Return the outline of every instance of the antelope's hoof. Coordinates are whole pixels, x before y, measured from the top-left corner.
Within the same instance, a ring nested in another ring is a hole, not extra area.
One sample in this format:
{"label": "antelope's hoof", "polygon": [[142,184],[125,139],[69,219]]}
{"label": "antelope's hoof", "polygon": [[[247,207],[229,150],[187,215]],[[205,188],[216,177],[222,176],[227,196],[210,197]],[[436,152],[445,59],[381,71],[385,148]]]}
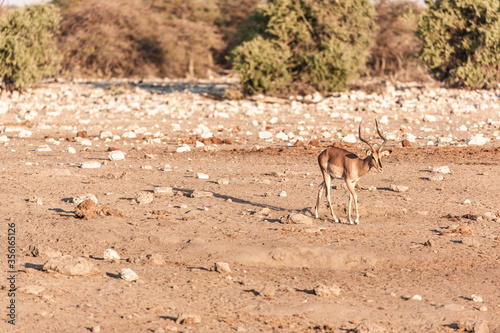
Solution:
{"label": "antelope's hoof", "polygon": [[355,225],[359,224],[359,219],[356,219],[354,222],[354,224],[357,224]]}
{"label": "antelope's hoof", "polygon": [[352,220],[350,220],[349,223],[349,225],[353,225],[354,224]]}

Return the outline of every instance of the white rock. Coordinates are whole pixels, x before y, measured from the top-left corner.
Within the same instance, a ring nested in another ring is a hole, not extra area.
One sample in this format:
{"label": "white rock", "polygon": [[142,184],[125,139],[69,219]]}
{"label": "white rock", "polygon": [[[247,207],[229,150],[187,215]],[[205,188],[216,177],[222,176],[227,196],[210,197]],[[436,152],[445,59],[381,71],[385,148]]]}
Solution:
{"label": "white rock", "polygon": [[409,140],[407,141],[414,143],[412,142],[416,142],[416,136],[410,133],[404,133],[403,135],[403,139]]}
{"label": "white rock", "polygon": [[388,123],[388,118],[385,114],[384,116],[382,116],[378,122],[382,124],[387,125]]}
{"label": "white rock", "polygon": [[272,137],[272,133],[267,131],[263,131],[265,132],[259,132],[259,138],[262,139],[268,139]]}
{"label": "white rock", "polygon": [[39,146],[36,150],[42,152],[49,152],[53,150],[47,145],[43,145]]}
{"label": "white rock", "polygon": [[468,129],[465,125],[461,125],[458,129],[460,131],[467,131]]}
{"label": "white rock", "polygon": [[390,187],[391,190],[395,192],[406,192],[409,188],[409,187],[401,185],[397,185],[391,184]]}
{"label": "white rock", "polygon": [[471,200],[467,199],[463,201],[462,204],[466,205],[467,204],[471,204]]}
{"label": "white rock", "polygon": [[109,131],[101,131],[99,135],[99,138],[102,139],[111,138],[109,139],[113,138],[113,133]]}
{"label": "white rock", "polygon": [[129,268],[122,268],[120,272],[120,278],[130,282],[135,281],[139,279],[139,277],[134,271]]}
{"label": "white rock", "polygon": [[86,193],[88,194],[84,194],[78,195],[73,198],[72,197],[72,202],[76,205],[78,205],[84,201],[88,199],[92,200],[96,204],[98,204],[98,200],[95,195],[94,195],[90,193]]}
{"label": "white rock", "polygon": [[91,146],[92,144],[91,140],[87,138],[83,139],[80,142],[81,145],[87,146]]}
{"label": "white rock", "polygon": [[347,143],[356,143],[357,141],[356,136],[353,134],[348,134],[348,135],[343,138],[342,137],[342,142]]}
{"label": "white rock", "polygon": [[225,262],[215,262],[214,266],[214,270],[217,272],[222,273],[231,273],[231,270],[229,264]]}
{"label": "white rock", "polygon": [[195,147],[200,148],[205,146],[205,144],[199,141],[196,141],[195,143]]}
{"label": "white rock", "polygon": [[9,140],[9,139],[6,135],[2,135],[1,137],[0,135],[0,142],[8,142]]}
{"label": "white rock", "polygon": [[477,302],[483,302],[483,298],[482,297],[478,295],[472,294],[471,297],[472,301]]}
{"label": "white rock", "polygon": [[196,178],[201,179],[209,179],[209,175],[202,173],[197,173],[196,176]]}
{"label": "white rock", "polygon": [[410,300],[422,301],[422,296],[418,295],[415,295],[411,297]]}
{"label": "white rock", "polygon": [[288,135],[284,134],[286,133],[280,132],[277,135],[276,133],[276,138],[280,140],[287,141],[289,139]]}
{"label": "white rock", "polygon": [[421,119],[425,122],[436,122],[437,120],[436,116],[432,115],[424,115],[423,119]]}
{"label": "white rock", "polygon": [[80,164],[80,168],[87,168],[91,169],[95,168],[99,168],[101,167],[101,163],[97,161],[85,161],[87,162],[83,162]]}
{"label": "white rock", "polygon": [[0,114],[4,114],[8,112],[9,110],[9,106],[6,102],[2,101],[0,101]]}
{"label": "white rock", "polygon": [[76,154],[76,149],[72,147],[68,147],[66,151],[67,152],[72,154]]}
{"label": "white rock", "polygon": [[150,192],[140,192],[139,193],[138,192],[134,198],[135,200],[138,204],[147,204],[151,203],[154,199],[154,194]]}
{"label": "white rock", "polygon": [[440,167],[435,167],[431,169],[431,172],[434,173],[450,174],[451,172],[448,166],[438,166]]}
{"label": "white rock", "polygon": [[137,137],[136,133],[132,131],[129,131],[122,134],[123,139],[124,138],[137,138]]}
{"label": "white rock", "polygon": [[111,151],[108,155],[109,160],[113,161],[117,161],[122,160],[126,157],[125,156],[123,152],[118,150],[114,150],[116,151]]}
{"label": "white rock", "polygon": [[481,133],[467,139],[466,144],[469,145],[476,145],[480,146],[485,144],[489,142],[490,140],[489,138],[485,138]]}
{"label": "white rock", "polygon": [[225,178],[221,178],[217,180],[217,184],[222,185],[228,185],[229,183],[229,179]]}
{"label": "white rock", "polygon": [[321,284],[314,288],[314,294],[318,296],[327,297],[335,296],[336,297],[340,296],[341,292],[341,288],[338,285],[328,286]]}
{"label": "white rock", "polygon": [[274,117],[270,119],[269,123],[274,124],[276,124],[278,121],[278,117]]}
{"label": "white rock", "polygon": [[18,137],[21,138],[28,138],[32,136],[32,132],[28,130],[22,130],[18,133]]}
{"label": "white rock", "polygon": [[191,151],[191,149],[189,145],[185,144],[183,144],[183,145],[177,148],[176,151],[178,153],[187,152]]}
{"label": "white rock", "polygon": [[112,249],[107,249],[104,251],[103,258],[106,260],[120,260],[120,257],[116,251]]}
{"label": "white rock", "polygon": [[279,197],[286,197],[287,195],[288,194],[284,191],[280,191],[278,194]]}

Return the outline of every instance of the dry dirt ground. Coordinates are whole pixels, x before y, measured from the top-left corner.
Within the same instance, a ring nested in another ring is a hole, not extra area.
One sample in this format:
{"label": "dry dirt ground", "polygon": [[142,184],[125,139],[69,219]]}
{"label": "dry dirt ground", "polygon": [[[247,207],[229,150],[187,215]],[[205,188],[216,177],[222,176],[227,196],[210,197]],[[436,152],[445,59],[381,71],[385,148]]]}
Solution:
{"label": "dry dirt ground", "polygon": [[[478,147],[402,148],[398,141],[387,144],[394,152],[384,162],[384,173],[370,172],[359,181],[364,188],[358,192],[361,219],[359,225],[347,225],[345,211],[348,195],[339,180],[333,181],[332,199],[341,224],[332,223],[324,199],[320,208],[320,219],[313,219],[312,224],[282,224],[279,219],[291,213],[301,213],[310,217],[321,178],[316,159],[323,147],[287,147],[278,145],[256,150],[248,145],[220,145],[213,151],[196,148],[189,152],[176,153],[177,143],[132,146],[123,140],[100,145],[74,155],[60,153],[71,143],[71,133],[51,133],[61,144],[57,150],[42,152],[35,149],[46,142],[44,132],[36,133],[28,139],[11,138],[8,145],[0,146],[0,212],[2,219],[3,277],[0,332],[15,332],[341,332],[378,332],[380,328],[390,332],[464,332],[464,320],[476,325],[476,332],[500,332],[500,180],[500,150],[497,142]],[[96,274],[74,276],[44,271],[43,266],[54,254],[47,250],[82,258],[96,266]],[[8,324],[7,237],[9,224],[14,224],[16,239],[16,326]],[[72,197],[87,193],[95,194],[101,204],[122,212],[124,216],[98,216],[87,219],[76,218]],[[138,192],[154,193],[155,186],[173,188],[173,196],[155,194],[152,204],[138,204],[134,198]],[[445,165],[452,171],[441,181],[429,181],[430,168]],[[126,160],[113,162],[107,159],[109,146],[126,152]],[[138,281],[130,282],[120,278],[119,271],[128,267],[139,275]],[[317,295],[319,285],[340,288],[340,295]],[[83,161],[105,162],[99,169],[86,169],[77,167]],[[122,259],[112,261],[102,259],[105,249],[114,249]],[[228,262],[231,272],[216,272],[215,262]],[[211,192],[213,196],[191,198],[194,190]],[[357,143],[350,149],[362,157],[366,148]],[[408,186],[407,192],[395,192],[390,189],[391,184]],[[148,255],[161,255],[165,262],[148,260]],[[33,246],[46,250],[34,256]],[[209,175],[209,179],[196,178],[198,172]],[[483,302],[474,302],[473,295],[481,296]],[[168,163],[172,171],[159,171]],[[228,185],[217,181],[226,178]],[[91,139],[99,134],[90,132]]]}

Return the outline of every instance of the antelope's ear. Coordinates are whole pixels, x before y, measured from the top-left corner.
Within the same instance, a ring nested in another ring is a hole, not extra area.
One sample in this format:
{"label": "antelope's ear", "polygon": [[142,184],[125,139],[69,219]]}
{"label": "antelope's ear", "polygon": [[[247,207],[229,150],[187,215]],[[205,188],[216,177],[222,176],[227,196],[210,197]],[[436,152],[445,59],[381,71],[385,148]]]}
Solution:
{"label": "antelope's ear", "polygon": [[367,150],[366,153],[367,156],[369,156],[373,153],[372,152],[371,150]]}
{"label": "antelope's ear", "polygon": [[392,152],[392,150],[386,150],[382,152],[382,156],[389,156]]}

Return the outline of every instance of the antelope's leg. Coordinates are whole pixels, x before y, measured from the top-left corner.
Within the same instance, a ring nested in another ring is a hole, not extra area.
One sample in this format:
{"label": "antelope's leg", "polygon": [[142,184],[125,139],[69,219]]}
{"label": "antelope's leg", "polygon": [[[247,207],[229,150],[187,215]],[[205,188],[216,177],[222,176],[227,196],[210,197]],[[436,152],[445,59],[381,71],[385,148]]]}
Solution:
{"label": "antelope's leg", "polygon": [[318,189],[318,193],[316,205],[314,211],[316,219],[317,218],[319,218],[318,211],[319,206],[320,204],[320,200],[325,187],[325,181],[324,181],[319,185]]}
{"label": "antelope's leg", "polygon": [[350,181],[346,181],[346,184],[349,191],[350,192],[348,206],[348,218],[349,224],[353,224],[353,222],[351,218],[351,205],[353,198],[354,200],[354,205],[356,212],[356,218],[354,222],[354,224],[358,224],[359,222],[359,216],[357,202],[357,195],[355,191],[355,188],[356,182]]}
{"label": "antelope's leg", "polygon": [[326,196],[327,197],[328,205],[329,205],[331,214],[334,220],[334,222],[340,222],[339,218],[338,220],[334,212],[333,207],[331,201],[331,179],[330,175],[326,174],[325,177]]}

